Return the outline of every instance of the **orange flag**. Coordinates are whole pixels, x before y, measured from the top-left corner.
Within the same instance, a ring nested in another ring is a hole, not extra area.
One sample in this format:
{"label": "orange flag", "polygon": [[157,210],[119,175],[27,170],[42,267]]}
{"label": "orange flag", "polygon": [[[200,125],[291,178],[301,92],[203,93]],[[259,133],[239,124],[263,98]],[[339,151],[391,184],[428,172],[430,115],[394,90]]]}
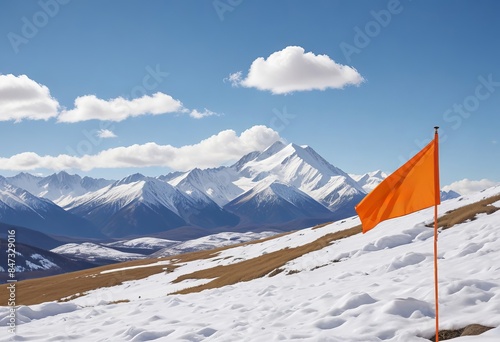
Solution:
{"label": "orange flag", "polygon": [[436,205],[440,204],[439,168],[438,155],[438,136],[436,131],[434,140],[425,147],[411,159],[383,181],[372,191],[355,207],[362,223],[363,233],[373,228],[379,223],[385,220],[406,215],[413,212]]}

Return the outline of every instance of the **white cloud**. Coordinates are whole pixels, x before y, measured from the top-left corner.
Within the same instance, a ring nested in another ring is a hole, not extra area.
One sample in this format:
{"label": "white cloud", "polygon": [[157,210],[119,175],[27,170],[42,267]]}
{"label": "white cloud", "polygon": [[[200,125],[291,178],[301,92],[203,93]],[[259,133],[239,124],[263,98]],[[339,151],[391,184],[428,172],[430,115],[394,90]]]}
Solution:
{"label": "white cloud", "polygon": [[189,115],[193,118],[198,119],[204,118],[210,116],[218,116],[220,115],[216,113],[205,108],[204,111],[200,112],[199,111],[195,109],[191,111]]}
{"label": "white cloud", "polygon": [[339,64],[326,55],[316,55],[311,52],[306,52],[301,46],[288,46],[282,50],[273,53],[266,59],[260,57],[253,61],[250,67],[247,77],[242,79],[241,71],[229,75],[226,80],[231,82],[233,86],[253,87],[262,90],[268,90],[275,94],[284,94],[299,91],[324,90],[328,88],[341,89],[348,85],[359,85],[364,81],[363,77],[353,68],[349,66]]}
{"label": "white cloud", "polygon": [[196,167],[213,167],[236,160],[251,151],[262,150],[280,139],[279,133],[265,126],[254,126],[238,135],[232,130],[224,130],[196,144],[179,147],[168,145],[159,145],[152,142],[140,145],[136,144],[131,146],[108,149],[94,155],[74,156],[67,155],[49,156],[41,156],[33,152],[24,152],[8,158],[0,158],[0,169],[7,170],[24,170],[47,169],[55,170],[78,169],[86,171],[97,168],[145,167],[152,166],[162,166],[177,170],[186,170]]}
{"label": "white cloud", "polygon": [[98,131],[97,132],[97,136],[100,138],[113,138],[117,137],[115,133],[110,130],[106,129],[102,129]]}
{"label": "white cloud", "polygon": [[100,99],[93,95],[87,95],[79,97],[75,100],[74,109],[62,111],[58,118],[58,122],[77,122],[95,119],[113,121],[121,121],[128,118],[148,114],[157,115],[162,114],[180,112],[185,110],[181,102],[164,93],[158,92],[151,96],[145,95],[142,97],[131,100],[120,97],[108,100]]}
{"label": "white cloud", "polygon": [[16,76],[9,74],[7,75],[0,75],[0,121],[6,121],[13,120],[20,123],[23,119],[36,120],[45,120],[57,116],[59,107],[58,101],[51,96],[48,88],[44,85],[38,83],[32,80],[25,75]]}
{"label": "white cloud", "polygon": [[452,190],[462,195],[466,195],[478,192],[480,191],[500,184],[499,182],[492,181],[487,179],[475,180],[471,180],[467,179],[460,180],[453,183],[442,188],[446,191]]}
{"label": "white cloud", "polygon": [[241,81],[242,75],[242,71],[238,71],[229,75],[229,76],[222,81],[226,82],[227,81],[231,83],[233,87],[237,87]]}
{"label": "white cloud", "polygon": [[172,113],[182,113],[187,114],[191,117],[198,119],[219,114],[207,109],[203,111],[191,110],[184,107],[182,102],[167,94],[159,92],[152,95],[145,95],[139,98],[129,100],[122,97],[106,100],[98,98],[94,95],[88,95],[77,97],[74,102],[74,108],[69,110],[65,109],[61,110],[60,105],[56,99],[52,97],[47,87],[32,80],[25,75],[16,76],[11,74],[5,75],[0,75],[0,121],[45,120],[56,117],[58,122],[74,123],[93,119],[107,121],[121,121],[129,118],[148,114],[153,115]]}

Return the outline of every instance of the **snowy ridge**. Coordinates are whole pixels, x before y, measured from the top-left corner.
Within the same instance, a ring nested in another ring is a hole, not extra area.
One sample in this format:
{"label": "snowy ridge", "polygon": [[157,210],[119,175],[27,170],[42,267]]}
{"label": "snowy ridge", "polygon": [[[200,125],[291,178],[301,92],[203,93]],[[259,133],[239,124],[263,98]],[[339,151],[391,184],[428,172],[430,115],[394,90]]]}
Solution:
{"label": "snowy ridge", "polygon": [[6,178],[9,183],[25,190],[38,197],[46,198],[60,205],[69,202],[72,198],[80,196],[89,192],[97,190],[110,184],[113,181],[102,179],[96,179],[88,177],[81,178],[79,175],[70,175],[63,171],[46,177],[34,176],[27,173],[21,173],[15,176]]}
{"label": "snowy ridge", "polygon": [[147,204],[154,205],[161,205],[176,213],[179,213],[173,202],[176,192],[174,188],[168,184],[153,178],[149,178],[144,176],[132,175],[120,181],[118,181],[104,188],[77,198],[63,207],[67,210],[83,205],[90,205],[90,207],[99,206],[107,204],[112,204],[118,210],[134,201],[139,200]]}
{"label": "snowy ridge", "polygon": [[371,172],[361,175],[349,174],[349,176],[357,182],[366,192],[370,192],[372,190],[385,179],[388,175],[385,173],[379,170]]}
{"label": "snowy ridge", "polygon": [[195,169],[168,180],[168,183],[176,187],[185,193],[190,196],[195,196],[199,198],[201,193],[208,197],[221,207],[242,193],[244,190],[232,183],[239,178],[238,174],[229,168],[218,168],[216,169],[207,169],[205,170]]}
{"label": "snowy ridge", "polygon": [[[425,342],[434,334],[434,300],[432,277],[432,230],[423,225],[432,222],[432,208],[385,222],[367,234],[360,234],[336,241],[321,249],[303,255],[288,262],[281,273],[223,287],[185,295],[171,294],[181,289],[207,283],[211,279],[189,279],[179,283],[172,282],[180,276],[218,266],[235,264],[277,251],[304,245],[330,233],[343,230],[360,223],[356,216],[318,229],[305,229],[260,243],[229,248],[209,258],[180,263],[173,272],[156,274],[141,280],[129,281],[115,287],[97,289],[67,303],[48,303],[18,308],[18,336],[26,341],[36,341],[40,335],[61,339],[70,336],[75,340],[104,340],[109,339],[180,341],[233,341],[237,340],[268,341],[298,340],[310,342],[317,341],[386,341]],[[439,243],[441,329],[458,329],[474,322],[497,328],[480,336],[457,338],[457,342],[494,342],[500,337],[500,211],[489,215],[478,215],[475,220],[441,232]],[[447,201],[439,207],[440,214],[500,193],[500,186],[477,194]],[[5,323],[10,309],[0,307],[0,324]],[[105,305],[118,300],[130,300],[124,303]],[[10,336],[1,336],[0,341],[7,341]]]}
{"label": "snowy ridge", "polygon": [[0,201],[9,207],[13,209],[18,209],[26,211],[30,211],[35,214],[43,218],[40,212],[37,211],[37,209],[45,209],[48,205],[47,201],[44,200],[32,195],[32,194],[25,190],[17,187],[7,182],[5,178],[0,176]]}
{"label": "snowy ridge", "polygon": [[94,243],[86,242],[78,244],[76,243],[71,243],[60,246],[51,250],[53,252],[58,254],[65,255],[71,257],[76,257],[81,259],[85,259],[90,261],[94,261],[97,259],[104,259],[118,261],[123,261],[140,259],[144,258],[144,255],[135,253],[129,253],[118,251],[112,248],[107,247]]}
{"label": "snowy ridge", "polygon": [[[277,180],[285,184],[290,185],[302,191],[331,210],[335,210],[347,199],[360,199],[365,193],[363,189],[343,171],[331,165],[309,147],[304,148],[294,144],[290,144],[285,146],[281,143],[275,143],[271,147],[256,158],[246,163],[241,169],[241,174],[246,176],[234,183],[243,188],[253,186],[259,181]],[[267,153],[269,149],[274,153]]]}
{"label": "snowy ridge", "polygon": [[135,239],[118,241],[110,243],[105,243],[104,245],[112,247],[137,248],[148,249],[155,249],[164,248],[179,243],[179,241],[176,241],[164,239],[149,237],[144,237],[142,238],[137,238]]}

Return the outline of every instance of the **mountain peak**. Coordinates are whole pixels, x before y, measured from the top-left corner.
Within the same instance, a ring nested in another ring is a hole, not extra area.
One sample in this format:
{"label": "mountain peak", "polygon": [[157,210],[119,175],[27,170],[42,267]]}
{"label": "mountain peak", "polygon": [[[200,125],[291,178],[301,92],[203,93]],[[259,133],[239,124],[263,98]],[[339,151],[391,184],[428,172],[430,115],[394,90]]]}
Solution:
{"label": "mountain peak", "polygon": [[379,178],[384,179],[387,177],[387,174],[380,170],[375,170],[377,171],[370,172],[367,174],[371,177],[375,177]]}
{"label": "mountain peak", "polygon": [[384,172],[380,170],[376,170],[376,171],[369,172],[361,175],[352,174],[348,175],[361,186],[366,193],[367,191],[367,193],[371,191],[383,181],[387,176]]}
{"label": "mountain peak", "polygon": [[277,141],[267,148],[261,153],[259,155],[256,159],[257,161],[263,160],[277,153],[287,146],[282,142],[280,141]]}
{"label": "mountain peak", "polygon": [[145,179],[148,178],[140,173],[137,173],[130,175],[120,180],[113,183],[113,186],[117,186],[125,184],[128,184],[140,181]]}

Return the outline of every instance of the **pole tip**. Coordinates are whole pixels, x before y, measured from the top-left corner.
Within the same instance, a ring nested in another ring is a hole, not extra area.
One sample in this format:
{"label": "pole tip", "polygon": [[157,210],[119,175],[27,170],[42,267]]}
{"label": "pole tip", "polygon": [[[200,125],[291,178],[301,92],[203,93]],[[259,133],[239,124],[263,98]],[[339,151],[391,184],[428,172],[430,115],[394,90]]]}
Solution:
{"label": "pole tip", "polygon": [[435,129],[435,133],[437,133],[438,132],[439,126],[435,126],[434,129]]}

